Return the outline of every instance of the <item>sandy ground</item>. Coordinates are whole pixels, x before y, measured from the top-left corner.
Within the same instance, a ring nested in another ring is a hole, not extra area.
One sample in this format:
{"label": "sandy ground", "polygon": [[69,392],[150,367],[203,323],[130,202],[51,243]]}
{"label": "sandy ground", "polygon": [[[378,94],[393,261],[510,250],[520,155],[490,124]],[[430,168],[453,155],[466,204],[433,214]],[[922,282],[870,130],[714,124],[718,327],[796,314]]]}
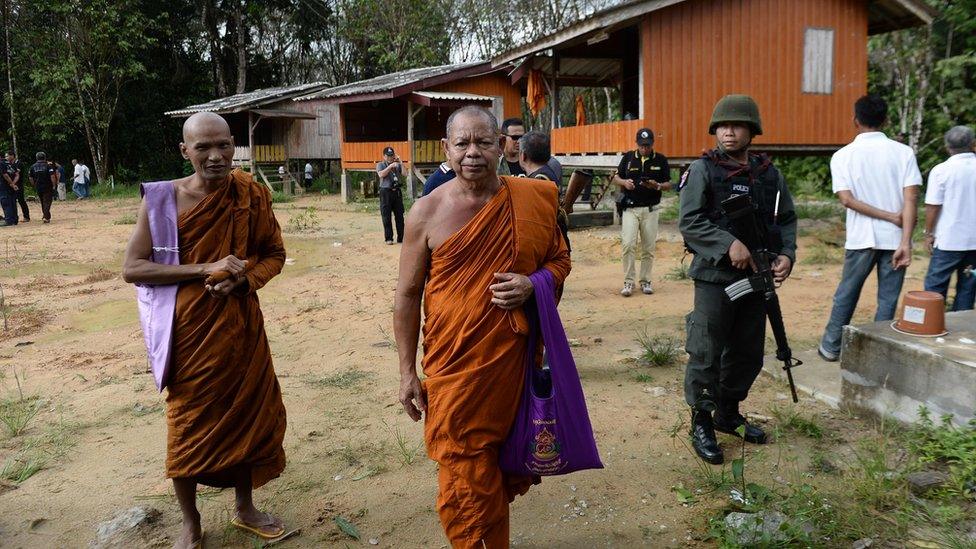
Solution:
{"label": "sandy ground", "polygon": [[[24,436],[0,439],[0,462],[14,459],[31,440],[46,440],[46,467],[16,487],[0,488],[0,543],[6,547],[82,547],[94,538],[95,525],[136,504],[158,508],[163,516],[148,534],[146,546],[169,546],[178,530],[178,509],[164,474],[165,435],[164,402],[148,376],[133,289],[119,278],[122,251],[133,225],[120,224],[138,208],[136,199],[55,203],[53,224],[32,223],[0,231],[0,278],[10,315],[10,330],[0,333],[3,395],[14,396],[16,371],[26,394],[41,398],[43,409]],[[303,532],[284,545],[295,547],[350,546],[447,547],[435,513],[436,469],[421,450],[422,426],[409,421],[396,400],[397,372],[391,317],[399,247],[383,245],[378,213],[315,195],[275,207],[285,233],[289,264],[259,295],[289,418],[285,444],[289,462],[283,476],[255,493],[260,504]],[[699,463],[684,443],[688,413],[681,394],[682,366],[651,369],[635,364],[637,332],[678,336],[683,345],[683,317],[692,307],[692,283],[664,278],[681,261],[682,247],[673,225],[663,224],[654,271],[654,296],[619,297],[622,278],[617,227],[573,232],[574,264],[560,310],[574,350],[606,469],[549,478],[512,504],[512,542],[516,547],[665,547],[706,546],[707,519],[721,506],[722,494],[705,494],[692,506],[677,502],[674,486],[702,487]],[[839,263],[806,265],[802,252],[794,275],[780,292],[794,349],[812,349],[824,325],[840,269]],[[748,448],[750,473],[781,483],[804,470],[814,441],[784,433],[773,445]],[[227,527],[233,504],[232,492],[204,491],[199,499],[210,547],[252,547],[253,541]],[[851,441],[871,426],[803,397],[797,409],[838,433],[837,442]],[[769,417],[771,406],[787,406],[786,387],[761,377],[744,409]],[[316,207],[319,229],[304,234],[287,230],[290,218]],[[873,312],[873,280],[867,285],[857,319],[866,320]],[[359,528],[361,542],[345,536],[333,520],[342,515]],[[910,271],[905,290],[920,288],[925,261],[916,261]],[[740,447],[731,437],[721,437],[728,454]]]}

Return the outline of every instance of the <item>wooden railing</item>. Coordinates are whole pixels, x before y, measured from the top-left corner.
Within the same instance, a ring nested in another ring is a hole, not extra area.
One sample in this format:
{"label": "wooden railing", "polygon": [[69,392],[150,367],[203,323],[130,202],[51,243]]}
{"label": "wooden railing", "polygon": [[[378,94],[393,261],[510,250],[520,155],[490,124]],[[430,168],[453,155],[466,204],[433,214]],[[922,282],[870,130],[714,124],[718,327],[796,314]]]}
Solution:
{"label": "wooden railing", "polygon": [[414,142],[414,153],[413,157],[417,164],[438,164],[446,160],[443,149],[441,140],[423,140]]}
{"label": "wooden railing", "polygon": [[637,131],[645,125],[643,120],[623,121],[552,129],[551,133],[552,153],[556,155],[577,154],[619,154],[635,148],[635,136]]}
{"label": "wooden railing", "polygon": [[284,145],[253,145],[254,159],[257,162],[271,162],[286,161],[286,151]]}
{"label": "wooden railing", "polygon": [[250,158],[250,148],[247,146],[235,146],[234,155],[233,161],[235,165],[245,164],[249,164]]}
{"label": "wooden railing", "polygon": [[343,169],[373,169],[383,157],[383,149],[388,146],[392,147],[404,163],[410,164],[412,159],[407,141],[379,142],[343,142],[341,144],[341,160]]}

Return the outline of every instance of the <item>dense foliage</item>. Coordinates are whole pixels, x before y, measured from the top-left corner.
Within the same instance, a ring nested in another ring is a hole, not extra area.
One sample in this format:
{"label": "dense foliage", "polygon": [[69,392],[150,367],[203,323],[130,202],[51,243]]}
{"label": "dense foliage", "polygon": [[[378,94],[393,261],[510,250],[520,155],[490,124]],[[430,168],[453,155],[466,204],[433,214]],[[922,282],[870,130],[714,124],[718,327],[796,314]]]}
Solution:
{"label": "dense foliage", "polygon": [[[163,117],[163,112],[217,97],[264,87],[318,81],[341,84],[406,68],[483,58],[577,20],[596,9],[611,4],[612,0],[527,0],[517,4],[496,0],[195,0],[2,0],[4,35],[3,108],[0,112],[0,145],[18,150],[22,160],[30,161],[39,149],[65,164],[75,157],[86,159],[100,181],[111,175],[126,182],[183,173],[183,162],[175,153],[179,137],[179,121]],[[892,129],[918,150],[923,171],[942,159],[941,134],[951,125],[976,119],[976,18],[976,0],[930,0],[941,12],[934,26],[873,37],[870,43],[870,88],[888,98],[892,106]],[[617,118],[618,91],[600,88],[564,91],[560,104],[561,120],[573,120],[575,93],[583,95],[592,123]],[[808,181],[827,182],[825,159],[800,159],[787,162],[787,170]]]}

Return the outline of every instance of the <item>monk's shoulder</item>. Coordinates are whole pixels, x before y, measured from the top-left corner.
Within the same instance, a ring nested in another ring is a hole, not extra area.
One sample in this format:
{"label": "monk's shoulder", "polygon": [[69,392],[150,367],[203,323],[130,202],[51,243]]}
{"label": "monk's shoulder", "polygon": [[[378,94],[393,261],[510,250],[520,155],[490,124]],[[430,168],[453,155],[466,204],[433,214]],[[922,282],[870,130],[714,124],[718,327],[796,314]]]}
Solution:
{"label": "monk's shoulder", "polygon": [[270,209],[272,204],[272,195],[267,186],[259,182],[254,177],[249,177],[244,181],[251,199],[252,206],[256,205],[258,207]]}
{"label": "monk's shoulder", "polygon": [[418,198],[411,207],[408,214],[408,218],[415,223],[424,223],[428,221],[436,215],[443,201],[444,193],[442,190],[443,186],[436,189],[428,195]]}

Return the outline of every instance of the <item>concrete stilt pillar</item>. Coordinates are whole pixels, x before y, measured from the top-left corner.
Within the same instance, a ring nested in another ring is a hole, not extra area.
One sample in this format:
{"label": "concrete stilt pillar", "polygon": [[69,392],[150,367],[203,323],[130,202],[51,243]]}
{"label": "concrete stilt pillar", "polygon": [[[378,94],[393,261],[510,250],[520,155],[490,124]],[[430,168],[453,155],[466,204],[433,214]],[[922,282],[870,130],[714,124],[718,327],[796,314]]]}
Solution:
{"label": "concrete stilt pillar", "polygon": [[351,179],[347,170],[343,169],[341,172],[340,182],[341,198],[344,203],[351,203],[353,199],[353,194],[351,184]]}

